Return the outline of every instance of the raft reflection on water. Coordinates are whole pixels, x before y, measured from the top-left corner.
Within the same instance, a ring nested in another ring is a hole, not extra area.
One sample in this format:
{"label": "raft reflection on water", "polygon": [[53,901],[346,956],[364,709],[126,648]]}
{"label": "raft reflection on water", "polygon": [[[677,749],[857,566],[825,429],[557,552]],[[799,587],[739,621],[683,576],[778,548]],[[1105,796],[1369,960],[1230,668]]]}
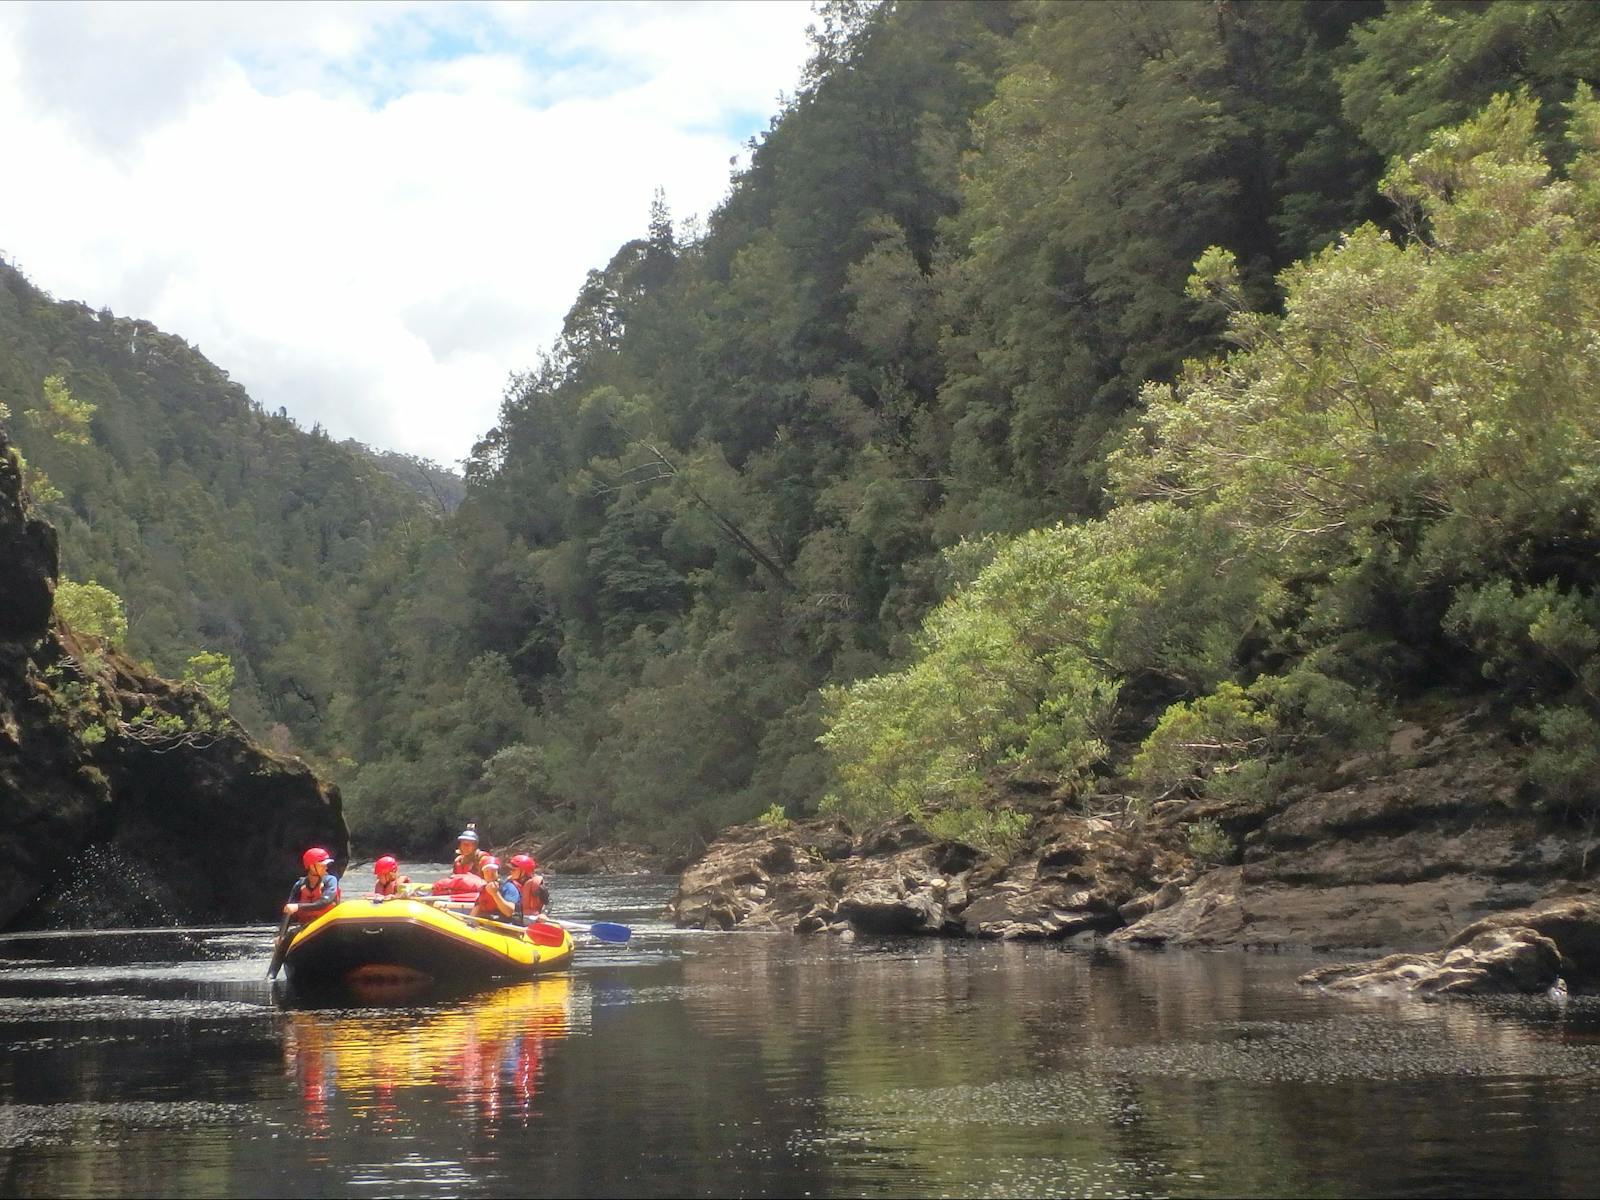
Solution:
{"label": "raft reflection on water", "polygon": [[400,1092],[420,1088],[444,1089],[446,1104],[491,1129],[506,1117],[534,1117],[540,1076],[549,1047],[573,1031],[575,1003],[569,978],[554,976],[462,998],[444,1009],[395,1008],[292,1011],[284,1043],[287,1068],[294,1074],[304,1107],[307,1127],[315,1135],[325,1134],[339,1108],[353,1120],[392,1125],[402,1117]]}

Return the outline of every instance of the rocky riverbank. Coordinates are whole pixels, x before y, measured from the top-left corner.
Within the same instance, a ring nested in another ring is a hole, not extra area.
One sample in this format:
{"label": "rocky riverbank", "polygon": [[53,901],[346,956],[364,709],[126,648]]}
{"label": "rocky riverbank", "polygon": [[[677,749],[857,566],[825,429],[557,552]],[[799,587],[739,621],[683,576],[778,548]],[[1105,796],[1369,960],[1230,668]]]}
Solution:
{"label": "rocky riverbank", "polygon": [[[1321,788],[1299,790],[1256,808],[1223,810],[1182,803],[1135,822],[1059,812],[1041,814],[1019,853],[1000,860],[958,843],[936,843],[910,822],[859,837],[835,821],[811,821],[777,828],[756,824],[730,830],[685,872],[672,914],[683,925],[711,928],[1053,939],[1092,935],[1127,946],[1422,950],[1458,948],[1457,930],[1486,932],[1481,923],[1587,879],[1600,861],[1595,832],[1542,814],[1529,803],[1519,784],[1522,752],[1486,708],[1397,723],[1385,751],[1350,760]],[[1191,851],[1184,831],[1201,818],[1216,821],[1231,837],[1235,850],[1221,865],[1200,861]]]}
{"label": "rocky riverbank", "polygon": [[1391,954],[1374,962],[1332,965],[1305,974],[1300,983],[1332,990],[1403,993],[1429,998],[1464,995],[1552,992],[1559,997],[1571,986],[1591,989],[1600,984],[1600,896],[1583,889],[1571,895],[1557,895],[1529,908],[1495,915],[1471,924],[1433,954]]}
{"label": "rocky riverbank", "polygon": [[153,676],[124,654],[54,623],[52,603],[58,568],[55,532],[26,502],[17,458],[0,431],[0,710],[0,926],[267,919],[299,872],[299,854],[307,844],[323,843],[340,859],[348,856],[348,835],[337,790],[321,782],[303,762],[264,750],[196,688]]}

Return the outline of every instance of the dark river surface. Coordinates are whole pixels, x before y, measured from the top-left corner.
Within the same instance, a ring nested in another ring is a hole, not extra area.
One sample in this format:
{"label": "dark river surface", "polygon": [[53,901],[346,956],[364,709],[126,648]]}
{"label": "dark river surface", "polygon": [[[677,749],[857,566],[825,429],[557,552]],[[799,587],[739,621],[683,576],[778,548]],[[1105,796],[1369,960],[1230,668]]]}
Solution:
{"label": "dark river surface", "polygon": [[264,927],[0,936],[0,1195],[660,1196],[1189,1195],[1592,1195],[1600,1190],[1600,1002],[1582,998],[1475,1006],[1344,999],[1298,988],[1294,977],[1318,959],[1226,953],[1111,953],[1059,946],[898,940],[877,942],[674,931],[659,916],[671,881],[636,877],[554,880],[561,915],[628,922],[637,932],[629,946],[584,944],[570,973],[471,994],[377,1005],[299,1006],[264,980],[272,931]]}

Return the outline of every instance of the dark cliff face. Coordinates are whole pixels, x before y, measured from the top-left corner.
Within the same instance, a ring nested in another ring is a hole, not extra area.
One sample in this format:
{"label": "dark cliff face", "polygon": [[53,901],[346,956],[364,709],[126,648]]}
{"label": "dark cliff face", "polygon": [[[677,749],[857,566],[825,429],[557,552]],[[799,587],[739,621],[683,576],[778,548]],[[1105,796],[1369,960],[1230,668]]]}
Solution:
{"label": "dark cliff face", "polygon": [[23,492],[16,455],[0,430],[0,929],[14,924],[91,925],[179,920],[270,920],[299,870],[299,855],[307,845],[322,844],[343,862],[350,843],[337,790],[321,782],[304,763],[263,750],[195,688],[152,676],[123,654],[53,623],[52,608],[57,569],[56,532],[31,509]]}
{"label": "dark cliff face", "polygon": [[0,429],[0,639],[27,639],[35,636],[49,625],[57,570],[57,543],[54,528],[30,512],[23,499],[20,466],[6,439],[4,431]]}

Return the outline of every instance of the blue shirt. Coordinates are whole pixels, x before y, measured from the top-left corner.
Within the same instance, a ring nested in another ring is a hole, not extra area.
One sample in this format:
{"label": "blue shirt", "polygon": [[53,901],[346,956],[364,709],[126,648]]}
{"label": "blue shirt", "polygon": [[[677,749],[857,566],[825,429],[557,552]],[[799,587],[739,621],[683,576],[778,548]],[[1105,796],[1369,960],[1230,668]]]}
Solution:
{"label": "blue shirt", "polygon": [[[509,879],[498,879],[492,882],[486,882],[478,903],[474,908],[474,915],[494,920],[513,921],[520,912],[520,890],[515,882]],[[492,899],[496,894],[510,906],[512,912],[508,915],[503,915],[497,907],[492,903]]]}
{"label": "blue shirt", "polygon": [[514,913],[520,909],[521,894],[517,884],[508,878],[497,881],[500,896],[512,907]]}

